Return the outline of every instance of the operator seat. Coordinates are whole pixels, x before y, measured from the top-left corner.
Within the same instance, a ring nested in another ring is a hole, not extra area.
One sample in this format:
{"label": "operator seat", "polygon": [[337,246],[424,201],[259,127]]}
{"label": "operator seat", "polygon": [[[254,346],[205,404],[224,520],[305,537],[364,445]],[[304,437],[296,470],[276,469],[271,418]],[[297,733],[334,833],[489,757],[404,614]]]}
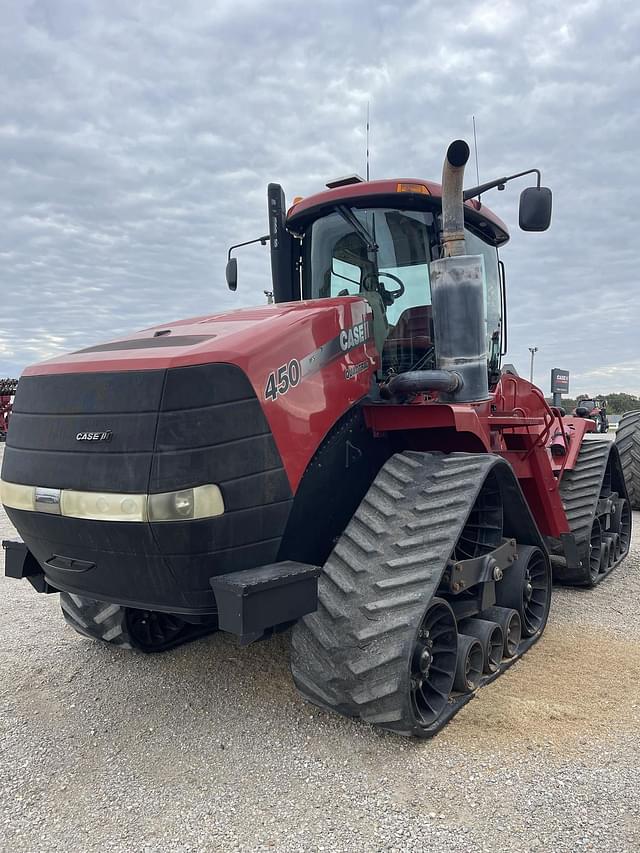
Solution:
{"label": "operator seat", "polygon": [[433,314],[431,306],[421,305],[405,309],[399,317],[395,326],[391,330],[385,342],[382,355],[383,369],[393,368],[400,373],[410,369],[425,356],[434,345],[433,324]]}

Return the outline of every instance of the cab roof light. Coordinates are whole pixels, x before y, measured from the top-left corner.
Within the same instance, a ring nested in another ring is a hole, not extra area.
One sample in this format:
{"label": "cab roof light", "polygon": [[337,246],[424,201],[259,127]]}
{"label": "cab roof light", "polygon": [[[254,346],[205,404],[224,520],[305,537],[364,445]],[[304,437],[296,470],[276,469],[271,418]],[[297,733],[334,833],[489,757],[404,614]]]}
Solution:
{"label": "cab roof light", "polygon": [[325,183],[327,188],[331,189],[366,182],[363,178],[356,174],[348,175]]}
{"label": "cab roof light", "polygon": [[397,183],[396,190],[398,192],[405,192],[423,194],[427,195],[431,195],[430,191],[424,184],[412,183],[401,182]]}

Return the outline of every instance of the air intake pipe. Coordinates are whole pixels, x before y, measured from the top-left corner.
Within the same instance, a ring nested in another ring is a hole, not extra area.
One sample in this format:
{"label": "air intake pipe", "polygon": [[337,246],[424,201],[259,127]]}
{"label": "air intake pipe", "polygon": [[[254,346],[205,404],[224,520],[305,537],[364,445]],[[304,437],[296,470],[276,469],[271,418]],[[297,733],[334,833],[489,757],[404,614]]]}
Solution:
{"label": "air intake pipe", "polygon": [[437,370],[415,371],[395,377],[387,384],[386,393],[390,396],[438,391],[440,401],[462,403],[488,400],[487,342],[484,273],[484,261],[481,255],[466,255],[464,228],[463,181],[465,167],[470,153],[467,143],[457,139],[449,146],[443,167],[442,188],[442,207],[441,258],[430,264],[430,281],[436,351]]}

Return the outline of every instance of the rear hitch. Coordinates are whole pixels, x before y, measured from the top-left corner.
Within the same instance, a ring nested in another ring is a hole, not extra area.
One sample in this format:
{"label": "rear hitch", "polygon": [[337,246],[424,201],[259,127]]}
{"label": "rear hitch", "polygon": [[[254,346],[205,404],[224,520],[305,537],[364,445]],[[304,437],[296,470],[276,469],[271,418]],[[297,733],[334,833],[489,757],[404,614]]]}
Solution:
{"label": "rear hitch", "polygon": [[2,540],[2,546],[5,551],[5,576],[9,578],[28,580],[37,592],[47,594],[59,592],[46,581],[44,573],[36,559],[22,541]]}

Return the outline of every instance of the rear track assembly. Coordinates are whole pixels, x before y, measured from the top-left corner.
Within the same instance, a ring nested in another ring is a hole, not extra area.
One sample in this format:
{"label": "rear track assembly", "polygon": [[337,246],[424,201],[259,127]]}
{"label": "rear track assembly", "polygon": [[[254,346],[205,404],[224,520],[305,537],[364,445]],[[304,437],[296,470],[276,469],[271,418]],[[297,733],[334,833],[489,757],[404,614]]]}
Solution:
{"label": "rear track assembly", "polygon": [[183,644],[216,630],[217,622],[213,620],[200,624],[191,624],[174,614],[130,608],[111,603],[95,600],[62,591],[59,598],[65,621],[79,633],[93,640],[98,640],[123,649],[136,649],[147,653],[165,651]]}
{"label": "rear track assembly", "polygon": [[[562,583],[575,585],[594,586],[610,573],[625,557],[629,550],[631,534],[631,512],[617,448],[610,440],[597,437],[585,436],[574,469],[565,472],[560,485],[560,493],[577,549],[580,565],[572,566],[565,560],[554,561],[554,579]],[[562,554],[562,545],[551,542],[551,548],[557,555]]]}

